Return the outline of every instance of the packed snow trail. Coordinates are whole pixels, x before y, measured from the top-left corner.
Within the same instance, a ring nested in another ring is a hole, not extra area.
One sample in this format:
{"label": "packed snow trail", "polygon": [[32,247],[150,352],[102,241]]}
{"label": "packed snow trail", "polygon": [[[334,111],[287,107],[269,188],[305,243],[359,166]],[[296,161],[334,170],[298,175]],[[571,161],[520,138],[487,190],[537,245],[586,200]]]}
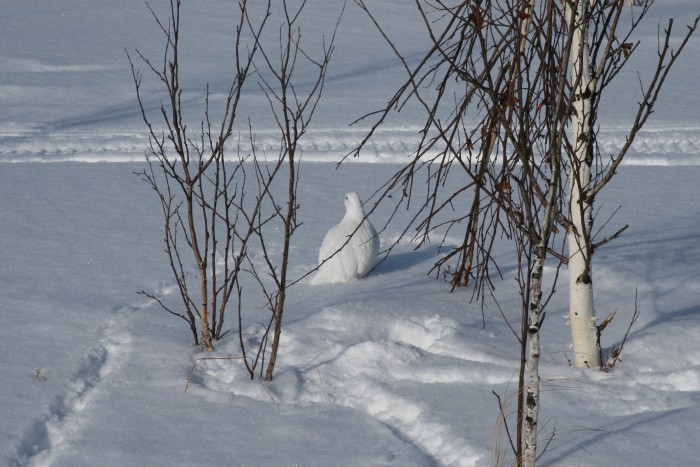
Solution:
{"label": "packed snow trail", "polygon": [[[149,138],[145,132],[47,132],[0,132],[0,162],[143,162]],[[654,127],[650,125],[638,133],[629,154],[624,161],[623,165],[677,166],[689,166],[700,165],[700,126],[672,127]],[[359,158],[347,158],[346,162],[392,163],[406,163],[417,146],[421,128],[412,126],[379,129],[376,137],[368,142]],[[353,150],[366,135],[363,131],[352,128],[310,130],[300,144],[304,162],[337,162]],[[597,135],[603,163],[610,155],[619,151],[625,142],[626,132],[622,129],[602,128]],[[279,141],[277,133],[263,130],[255,132],[258,152],[277,153]],[[250,153],[250,145],[247,137],[236,142],[244,155]]]}

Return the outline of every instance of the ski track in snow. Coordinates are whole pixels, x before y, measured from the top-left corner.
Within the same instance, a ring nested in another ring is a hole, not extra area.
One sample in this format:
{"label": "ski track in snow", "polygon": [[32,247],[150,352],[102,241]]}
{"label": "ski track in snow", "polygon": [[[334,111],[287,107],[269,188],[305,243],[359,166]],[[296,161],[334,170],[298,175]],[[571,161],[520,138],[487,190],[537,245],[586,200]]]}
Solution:
{"label": "ski track in snow", "polygon": [[[0,132],[0,162],[142,162],[148,146],[148,135],[143,132],[83,132],[79,133],[61,132],[50,133],[39,131]],[[656,165],[669,166],[700,165],[700,127],[690,126],[671,128],[649,128],[639,132],[631,149],[624,161],[624,165]],[[301,143],[304,160],[311,162],[337,162],[353,150],[367,134],[362,130],[354,129],[308,131]],[[360,157],[348,161],[396,163],[405,162],[418,143],[419,128],[408,127],[379,129],[365,147]],[[608,128],[599,132],[598,138],[603,161],[621,149],[625,142],[626,134],[622,129]],[[267,131],[258,131],[255,136],[261,154],[277,155],[279,137],[276,133]],[[250,150],[246,136],[241,141],[241,150],[246,155]]]}
{"label": "ski track in snow", "polygon": [[115,309],[113,314],[101,329],[99,343],[89,350],[82,363],[59,395],[57,395],[44,414],[33,422],[31,427],[23,436],[18,445],[18,450],[12,464],[16,466],[49,466],[62,447],[69,445],[80,432],[85,419],[80,414],[90,406],[93,400],[100,392],[100,388],[115,370],[122,366],[125,360],[131,337],[125,326],[129,315],[123,312],[136,308],[129,306],[123,306]]}

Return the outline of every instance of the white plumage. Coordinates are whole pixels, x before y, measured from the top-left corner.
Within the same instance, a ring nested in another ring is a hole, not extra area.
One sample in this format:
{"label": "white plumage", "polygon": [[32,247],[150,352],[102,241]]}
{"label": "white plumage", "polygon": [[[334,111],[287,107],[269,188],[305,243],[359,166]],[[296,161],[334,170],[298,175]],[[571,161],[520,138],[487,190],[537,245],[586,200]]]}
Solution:
{"label": "white plumage", "polygon": [[319,252],[319,269],[311,281],[311,284],[342,282],[364,277],[368,274],[374,265],[379,251],[379,238],[374,228],[365,215],[359,195],[354,191],[345,195],[345,201],[346,213],[341,222],[334,227],[326,234]]}

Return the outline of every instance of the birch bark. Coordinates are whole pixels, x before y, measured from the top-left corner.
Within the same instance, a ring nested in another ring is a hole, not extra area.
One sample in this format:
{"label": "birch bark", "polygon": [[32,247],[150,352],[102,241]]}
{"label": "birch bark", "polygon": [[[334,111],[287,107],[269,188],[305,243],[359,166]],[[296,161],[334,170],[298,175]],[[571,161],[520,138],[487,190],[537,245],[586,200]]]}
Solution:
{"label": "birch bark", "polygon": [[573,346],[575,367],[601,367],[601,361],[593,298],[593,286],[591,266],[591,245],[592,201],[587,195],[591,182],[592,149],[591,118],[591,94],[596,84],[591,80],[586,10],[588,2],[584,0],[578,0],[574,3],[567,2],[566,7],[567,18],[573,27],[571,63],[571,77],[573,97],[573,110],[571,128],[571,139],[574,153],[570,155],[569,178],[569,213],[571,224],[567,231],[567,240],[569,252],[569,290],[570,308],[569,315]]}

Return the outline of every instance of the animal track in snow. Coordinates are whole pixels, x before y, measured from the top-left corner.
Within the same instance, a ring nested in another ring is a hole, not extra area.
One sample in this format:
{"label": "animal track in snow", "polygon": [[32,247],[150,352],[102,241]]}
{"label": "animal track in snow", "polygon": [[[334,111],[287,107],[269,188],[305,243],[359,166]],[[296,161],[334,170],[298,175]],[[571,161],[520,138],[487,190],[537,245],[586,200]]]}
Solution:
{"label": "animal track in snow", "polygon": [[[451,390],[459,391],[454,385],[505,385],[513,378],[513,369],[494,356],[482,354],[464,343],[456,321],[437,315],[406,317],[395,314],[368,316],[345,309],[331,307],[307,318],[312,321],[301,324],[304,334],[296,333],[293,323],[284,329],[284,366],[279,368],[274,381],[266,385],[276,402],[289,404],[332,403],[352,408],[386,425],[400,438],[416,447],[437,465],[469,466],[484,460],[489,453],[489,447],[471,445],[459,427],[444,423],[439,411],[454,410],[454,401],[444,400],[449,407],[432,405],[440,402],[423,400],[412,389],[418,384],[436,384],[453,385]],[[193,382],[199,387],[269,401],[270,397],[258,383],[251,384],[241,362],[217,361],[198,366]]]}
{"label": "animal track in snow", "polygon": [[[458,428],[447,425],[435,414],[436,408],[412,395],[395,391],[403,385],[411,386],[415,383],[444,384],[506,384],[512,377],[513,369],[484,363],[470,358],[473,350],[463,345],[457,347],[449,356],[445,350],[457,341],[457,322],[433,314],[422,318],[407,319],[400,316],[388,316],[384,322],[373,323],[369,338],[347,348],[341,353],[316,366],[318,375],[308,371],[306,377],[313,385],[315,377],[322,379],[325,391],[332,402],[360,410],[383,423],[419,448],[440,465],[474,465],[485,453],[470,445],[463,437]],[[336,319],[346,320],[346,329],[358,329],[361,338],[362,318],[345,318],[336,315]]]}
{"label": "animal track in snow", "polygon": [[124,329],[123,318],[118,317],[109,319],[101,331],[99,343],[88,351],[82,363],[60,393],[49,406],[43,416],[36,420],[20,440],[13,465],[20,466],[39,466],[48,465],[63,445],[71,442],[72,436],[80,430],[82,421],[80,414],[90,403],[101,384],[113,370],[122,364],[125,357],[125,350],[132,338]]}

